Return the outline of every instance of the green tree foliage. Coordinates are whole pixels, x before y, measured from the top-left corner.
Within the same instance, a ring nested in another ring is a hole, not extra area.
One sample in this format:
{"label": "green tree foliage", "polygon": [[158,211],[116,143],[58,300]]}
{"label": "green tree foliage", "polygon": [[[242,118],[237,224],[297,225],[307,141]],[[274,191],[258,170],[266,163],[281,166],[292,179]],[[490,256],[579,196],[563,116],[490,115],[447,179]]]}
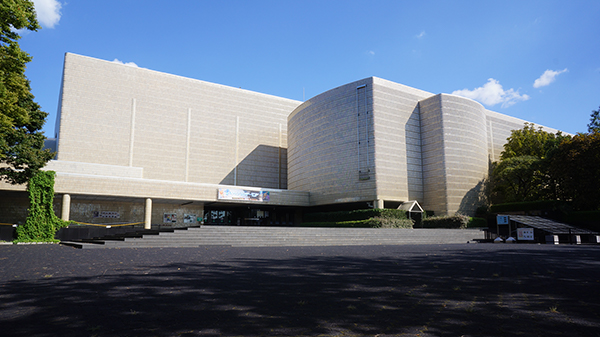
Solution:
{"label": "green tree foliage", "polygon": [[542,127],[536,128],[533,123],[525,123],[523,129],[517,130],[513,130],[510,137],[508,138],[500,157],[501,160],[522,156],[531,156],[543,159],[549,156],[558,146],[561,140],[566,137],[559,132],[554,134],[544,131]]}
{"label": "green tree foliage", "polygon": [[54,237],[57,230],[67,225],[69,223],[58,218],[55,214],[53,209],[54,191],[54,178],[55,172],[51,171],[38,171],[30,180],[27,189],[30,201],[29,213],[24,225],[17,227],[17,242],[57,242]]}
{"label": "green tree foliage", "polygon": [[573,137],[549,133],[535,128],[533,124],[526,124],[523,129],[513,131],[502,153],[500,162],[493,163],[490,178],[492,190],[492,203],[516,202],[546,200],[554,200],[571,201],[573,206],[579,210],[600,210],[600,129],[598,129],[600,109],[592,114],[591,123],[587,126],[590,133],[586,134],[581,133]]}
{"label": "green tree foliage", "polygon": [[491,198],[493,202],[514,202],[538,200],[555,200],[559,194],[559,186],[556,180],[549,172],[549,161],[557,150],[561,141],[570,138],[559,133],[553,134],[545,131],[540,127],[536,128],[533,123],[525,123],[523,129],[513,130],[505,145],[500,157],[500,162],[494,163],[490,180],[492,184],[493,197]]}
{"label": "green tree foliage", "polygon": [[540,197],[540,187],[543,183],[545,176],[542,171],[542,160],[534,156],[518,156],[503,160],[497,164],[493,172],[495,177],[496,188],[501,190],[504,202],[525,201],[538,200]]}
{"label": "green tree foliage", "polygon": [[36,16],[32,2],[24,0],[1,0],[0,6],[0,165],[0,178],[12,184],[20,184],[25,183],[54,156],[52,152],[43,149],[45,138],[41,130],[47,115],[33,99],[29,82],[25,75],[26,63],[31,62],[31,57],[19,47],[18,41],[20,37],[17,31],[22,29],[34,31],[40,28]]}
{"label": "green tree foliage", "polygon": [[590,122],[588,125],[588,132],[591,133],[600,133],[600,106],[598,110],[593,110],[590,118]]}
{"label": "green tree foliage", "polygon": [[570,139],[563,140],[558,149],[554,154],[549,165],[551,174],[557,179],[563,195],[573,201],[576,208],[583,210],[600,210],[600,131],[587,134],[579,134]]}

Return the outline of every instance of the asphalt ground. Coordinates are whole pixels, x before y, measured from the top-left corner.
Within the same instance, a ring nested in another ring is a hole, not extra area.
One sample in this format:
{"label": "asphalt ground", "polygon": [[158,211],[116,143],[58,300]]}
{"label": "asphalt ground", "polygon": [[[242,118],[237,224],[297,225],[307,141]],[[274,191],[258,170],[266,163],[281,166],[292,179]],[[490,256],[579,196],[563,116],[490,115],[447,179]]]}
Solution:
{"label": "asphalt ground", "polygon": [[59,245],[0,245],[0,336],[270,336],[275,335],[300,336],[600,336],[600,247],[566,245],[454,244],[448,245],[240,248],[231,247],[110,249],[81,250]]}

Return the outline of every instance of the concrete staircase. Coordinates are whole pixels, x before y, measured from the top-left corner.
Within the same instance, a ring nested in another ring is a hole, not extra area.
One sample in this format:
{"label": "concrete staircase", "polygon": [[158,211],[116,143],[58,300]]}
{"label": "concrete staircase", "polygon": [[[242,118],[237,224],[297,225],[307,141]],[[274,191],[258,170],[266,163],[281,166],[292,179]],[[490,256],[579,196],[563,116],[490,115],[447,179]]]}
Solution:
{"label": "concrete staircase", "polygon": [[153,248],[168,247],[195,247],[211,245],[246,247],[292,246],[333,246],[356,245],[390,245],[413,244],[440,244],[473,242],[485,239],[485,231],[478,229],[412,229],[326,228],[278,227],[213,226],[202,226],[163,232],[155,232],[151,234],[141,234],[137,237],[125,237],[109,239],[88,240],[84,242],[65,241],[61,243],[79,248],[136,248],[149,247]]}

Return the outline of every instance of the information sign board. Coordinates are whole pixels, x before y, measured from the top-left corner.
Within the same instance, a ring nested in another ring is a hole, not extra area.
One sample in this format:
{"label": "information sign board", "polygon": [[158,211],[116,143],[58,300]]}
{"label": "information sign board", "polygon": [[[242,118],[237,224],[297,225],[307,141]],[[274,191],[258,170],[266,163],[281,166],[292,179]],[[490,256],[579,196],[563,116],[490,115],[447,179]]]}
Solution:
{"label": "information sign board", "polygon": [[518,228],[517,231],[517,236],[518,240],[534,240],[534,229],[532,228]]}
{"label": "information sign board", "polygon": [[507,215],[498,215],[497,218],[497,224],[500,225],[505,224],[509,224],[509,216]]}

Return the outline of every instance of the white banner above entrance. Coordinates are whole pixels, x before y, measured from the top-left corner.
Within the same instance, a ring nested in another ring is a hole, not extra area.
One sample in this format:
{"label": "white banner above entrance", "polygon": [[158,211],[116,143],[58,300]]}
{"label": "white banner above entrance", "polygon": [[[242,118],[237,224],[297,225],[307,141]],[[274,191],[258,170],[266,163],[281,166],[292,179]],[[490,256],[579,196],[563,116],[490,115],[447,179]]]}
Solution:
{"label": "white banner above entrance", "polygon": [[218,200],[234,200],[255,201],[259,201],[261,202],[270,200],[270,192],[266,191],[244,190],[242,189],[218,189]]}

